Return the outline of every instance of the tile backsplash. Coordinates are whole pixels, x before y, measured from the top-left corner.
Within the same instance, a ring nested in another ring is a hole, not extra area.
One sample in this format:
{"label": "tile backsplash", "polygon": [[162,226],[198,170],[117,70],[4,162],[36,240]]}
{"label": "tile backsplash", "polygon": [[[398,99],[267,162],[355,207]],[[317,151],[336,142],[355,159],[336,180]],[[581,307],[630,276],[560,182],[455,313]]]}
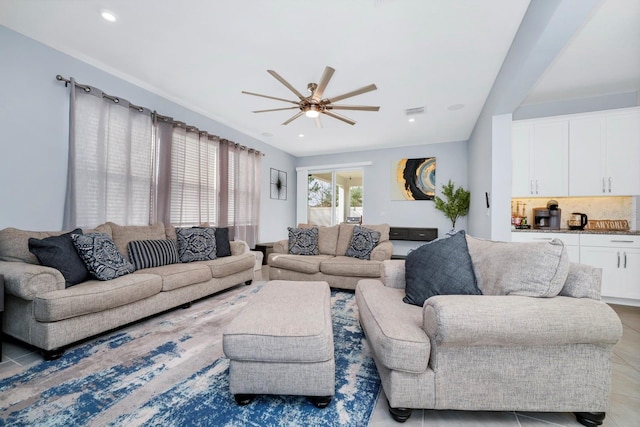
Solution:
{"label": "tile backsplash", "polygon": [[544,198],[513,198],[512,203],[514,211],[518,201],[521,205],[525,203],[525,213],[529,224],[533,224],[533,208],[541,207],[546,208],[547,202],[552,199],[557,201],[558,205],[562,212],[561,224],[561,228],[568,228],[566,222],[569,218],[570,214],[574,212],[580,212],[586,214],[589,219],[606,220],[628,220],[631,229],[640,229],[640,197],[622,196],[617,197],[562,197],[552,198],[548,197]]}

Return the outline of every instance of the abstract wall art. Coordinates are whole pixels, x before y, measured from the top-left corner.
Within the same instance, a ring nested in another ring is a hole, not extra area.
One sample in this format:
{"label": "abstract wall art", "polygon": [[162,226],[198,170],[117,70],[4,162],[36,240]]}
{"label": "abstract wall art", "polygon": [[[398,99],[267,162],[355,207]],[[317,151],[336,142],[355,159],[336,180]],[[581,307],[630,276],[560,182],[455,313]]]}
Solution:
{"label": "abstract wall art", "polygon": [[391,167],[391,200],[433,200],[435,195],[436,169],[436,157],[426,157],[428,158],[402,159],[398,161],[393,161]]}
{"label": "abstract wall art", "polygon": [[287,173],[283,171],[272,168],[270,170],[270,195],[271,199],[287,200]]}

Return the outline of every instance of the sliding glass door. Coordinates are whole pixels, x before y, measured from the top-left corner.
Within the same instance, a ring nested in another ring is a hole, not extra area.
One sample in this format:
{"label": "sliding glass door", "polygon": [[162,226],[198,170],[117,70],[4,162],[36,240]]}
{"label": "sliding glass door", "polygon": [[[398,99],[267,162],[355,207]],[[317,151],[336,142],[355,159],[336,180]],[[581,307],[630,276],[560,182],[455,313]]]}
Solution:
{"label": "sliding glass door", "polygon": [[363,189],[363,172],[359,169],[352,170],[329,170],[309,172],[307,176],[307,223],[315,225],[330,226],[344,222],[360,223],[363,215],[363,205],[362,201]]}

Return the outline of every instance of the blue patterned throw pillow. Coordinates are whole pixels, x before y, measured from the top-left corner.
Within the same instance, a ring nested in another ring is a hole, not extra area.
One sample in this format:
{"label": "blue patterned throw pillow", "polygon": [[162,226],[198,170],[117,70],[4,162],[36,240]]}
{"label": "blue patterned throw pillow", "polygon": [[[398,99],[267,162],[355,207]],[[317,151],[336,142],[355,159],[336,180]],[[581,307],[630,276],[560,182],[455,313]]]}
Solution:
{"label": "blue patterned throw pillow", "polygon": [[176,228],[178,253],[181,263],[216,259],[216,249],[215,228],[209,227],[193,227],[189,228]]}
{"label": "blue patterned throw pillow", "polygon": [[377,231],[369,229],[359,226],[355,226],[353,230],[353,236],[350,245],[345,254],[347,256],[362,259],[369,260],[372,251],[378,243],[381,237],[381,233]]}
{"label": "blue patterned throw pillow", "polygon": [[137,270],[156,267],[180,262],[176,243],[172,240],[138,240],[136,241],[129,241],[128,246],[129,258]]}
{"label": "blue patterned throw pillow", "polygon": [[289,253],[296,255],[319,255],[318,236],[318,227],[308,228],[298,228],[288,227],[289,237],[288,243]]}
{"label": "blue patterned throw pillow", "polygon": [[70,234],[79,256],[84,262],[91,275],[100,280],[110,280],[136,271],[134,265],[124,258],[109,235],[95,232],[96,233],[76,234]]}

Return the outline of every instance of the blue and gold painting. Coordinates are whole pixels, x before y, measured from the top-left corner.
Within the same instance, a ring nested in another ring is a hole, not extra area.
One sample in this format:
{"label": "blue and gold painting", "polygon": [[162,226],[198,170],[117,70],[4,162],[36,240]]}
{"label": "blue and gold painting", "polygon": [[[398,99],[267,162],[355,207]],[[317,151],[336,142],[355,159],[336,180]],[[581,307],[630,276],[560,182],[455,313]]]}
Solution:
{"label": "blue and gold painting", "polygon": [[436,169],[436,157],[426,157],[428,158],[404,159],[392,162],[391,169],[392,180],[391,187],[391,200],[433,200],[435,195]]}

